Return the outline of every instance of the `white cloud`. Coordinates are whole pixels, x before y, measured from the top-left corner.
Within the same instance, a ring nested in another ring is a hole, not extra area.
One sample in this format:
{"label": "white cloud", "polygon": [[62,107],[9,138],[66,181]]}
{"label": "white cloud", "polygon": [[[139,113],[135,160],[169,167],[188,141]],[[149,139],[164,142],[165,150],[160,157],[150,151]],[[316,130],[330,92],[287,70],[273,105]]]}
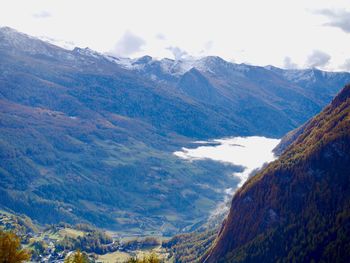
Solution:
{"label": "white cloud", "polygon": [[350,58],[349,58],[347,59],[346,59],[343,65],[342,64],[340,68],[343,70],[348,71],[350,72]]}
{"label": "white cloud", "polygon": [[298,65],[297,64],[293,62],[291,58],[287,56],[287,57],[284,58],[283,68],[284,67],[286,69],[297,69],[298,67]]}
{"label": "white cloud", "polygon": [[119,41],[118,41],[114,47],[110,52],[112,54],[119,56],[123,56],[125,57],[133,54],[142,50],[142,45],[143,47],[146,43],[143,39],[136,35],[128,31],[126,31]]}
{"label": "white cloud", "polygon": [[350,12],[348,12],[344,9],[332,10],[334,9],[324,9],[314,12],[317,14],[319,14],[327,17],[329,21],[323,25],[334,27],[336,27],[342,30],[347,33],[350,33]]}
{"label": "white cloud", "polygon": [[175,60],[178,60],[183,59],[187,57],[188,57],[188,53],[187,52],[183,50],[178,47],[175,47],[171,46],[166,48],[168,49],[168,50],[172,52],[173,55]]}
{"label": "white cloud", "polygon": [[332,57],[328,54],[322,51],[318,50],[314,50],[307,58],[306,65],[306,67],[311,68],[316,68],[314,67],[320,68],[325,67],[330,62],[331,58]]}
{"label": "white cloud", "polygon": [[157,33],[155,37],[160,40],[166,40],[166,36],[164,34],[160,33],[158,33],[158,35]]}
{"label": "white cloud", "polygon": [[204,46],[205,50],[209,51],[213,48],[214,44],[214,42],[213,41],[209,41],[205,43]]}
{"label": "white cloud", "polygon": [[33,16],[35,18],[48,18],[52,16],[51,13],[45,10],[41,11],[37,13],[34,13]]}

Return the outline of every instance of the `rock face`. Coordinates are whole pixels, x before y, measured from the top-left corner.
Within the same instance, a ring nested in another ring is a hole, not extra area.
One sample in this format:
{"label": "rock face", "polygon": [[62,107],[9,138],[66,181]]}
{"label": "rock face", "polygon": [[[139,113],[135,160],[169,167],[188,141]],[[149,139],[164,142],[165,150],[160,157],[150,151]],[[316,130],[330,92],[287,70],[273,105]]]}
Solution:
{"label": "rock face", "polygon": [[234,196],[229,214],[223,225],[213,246],[206,255],[202,258],[202,262],[345,262],[350,258],[350,173],[349,167],[350,161],[350,85],[347,85],[320,114],[309,121],[301,130],[278,160],[270,164],[261,172],[247,182]]}

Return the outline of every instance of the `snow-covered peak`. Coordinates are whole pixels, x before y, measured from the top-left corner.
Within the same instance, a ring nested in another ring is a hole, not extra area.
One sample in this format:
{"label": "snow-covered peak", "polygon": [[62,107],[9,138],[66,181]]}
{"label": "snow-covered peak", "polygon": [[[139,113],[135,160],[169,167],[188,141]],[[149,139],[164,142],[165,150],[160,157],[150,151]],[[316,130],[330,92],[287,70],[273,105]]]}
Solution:
{"label": "snow-covered peak", "polygon": [[342,76],[338,73],[342,73],[346,74],[346,72],[333,72],[323,71],[316,68],[311,68],[313,69],[309,69],[289,70],[285,70],[283,74],[285,78],[291,81],[298,82],[306,81],[309,82],[315,82],[321,78],[325,79],[333,79],[331,78]]}
{"label": "snow-covered peak", "polygon": [[140,58],[133,59],[127,58],[120,58],[109,56],[109,60],[110,60],[126,69],[132,70],[145,71],[146,74],[148,70],[157,69],[163,74],[167,74],[175,77],[180,76],[184,74],[193,68],[194,68],[202,72],[213,73],[224,70],[234,70],[238,72],[245,72],[249,70],[249,66],[242,64],[238,65],[238,64],[231,63],[219,57],[215,56],[211,56],[199,58],[188,57],[183,59],[174,60],[174,59],[165,58],[158,60],[154,59],[149,56],[144,56]]}
{"label": "snow-covered peak", "polygon": [[205,56],[207,57],[203,57],[198,60],[201,64],[205,64],[205,65],[210,67],[211,66],[224,65],[230,62],[228,62],[221,58],[217,56]]}
{"label": "snow-covered peak", "polygon": [[299,69],[301,70],[296,69],[294,70],[286,70],[283,72],[283,76],[288,80],[295,82],[306,81],[311,82],[315,82],[316,80],[315,71],[319,71],[316,69],[304,69],[306,70]]}
{"label": "snow-covered peak", "polygon": [[14,29],[10,28],[11,27],[3,26],[5,27],[0,27],[0,32],[3,33],[11,33],[11,34],[15,32],[18,33],[20,33]]}
{"label": "snow-covered peak", "polygon": [[100,59],[107,60],[120,66],[128,70],[137,70],[145,75],[149,75],[154,79],[159,78],[163,80],[166,74],[171,79],[175,79],[181,76],[193,68],[194,68],[202,72],[213,73],[219,73],[225,70],[233,70],[242,71],[249,70],[243,66],[238,65],[228,62],[217,56],[211,56],[199,58],[188,57],[175,60],[167,58],[164,58],[159,60],[155,59],[150,56],[145,56],[138,58],[128,58],[116,57],[112,55],[100,53],[89,48],[82,48],[76,47],[72,50],[67,50],[51,44],[54,40],[47,38],[38,39],[19,32],[13,29],[5,27],[0,29],[0,46],[18,51],[18,50],[30,53],[31,54],[42,54],[53,57],[57,56],[68,57],[71,61],[77,55],[83,60],[87,59],[87,63],[90,59]]}
{"label": "snow-covered peak", "polygon": [[283,69],[276,67],[272,65],[266,65],[268,66],[264,66],[264,68],[270,71],[279,72],[283,71]]}
{"label": "snow-covered peak", "polygon": [[76,47],[73,50],[73,52],[81,55],[88,56],[96,58],[100,58],[105,56],[104,55],[87,47],[86,48],[82,48]]}
{"label": "snow-covered peak", "polygon": [[301,82],[315,83],[320,80],[324,81],[329,80],[335,78],[341,78],[345,75],[349,73],[345,72],[336,72],[324,71],[317,68],[294,69],[284,69],[272,66],[265,66],[264,68],[272,71],[283,76],[286,79],[290,81],[298,83]]}
{"label": "snow-covered peak", "polygon": [[146,56],[139,58],[134,59],[121,57],[117,57],[110,55],[105,55],[105,58],[112,62],[117,64],[123,68],[125,69],[132,70],[139,70],[143,69],[145,65],[153,61],[152,57],[148,56]]}
{"label": "snow-covered peak", "polygon": [[132,59],[128,58],[125,58],[117,57],[110,55],[106,55],[106,58],[110,61],[119,65],[125,68],[131,69],[131,64],[130,60]]}
{"label": "snow-covered peak", "polygon": [[52,57],[58,54],[56,52],[60,52],[60,48],[44,41],[40,40],[39,38],[33,37],[23,33],[19,32],[14,29],[7,27],[0,27],[0,47],[5,48],[9,50],[20,51],[32,54],[41,54]]}
{"label": "snow-covered peak", "polygon": [[165,58],[160,60],[160,64],[163,71],[165,73],[173,75],[182,75],[193,67],[193,61],[189,60],[175,60],[167,58]]}
{"label": "snow-covered peak", "polygon": [[4,44],[16,46],[21,44],[24,45],[28,45],[32,44],[33,40],[37,40],[37,39],[33,37],[17,31],[16,30],[9,27],[0,27],[0,36],[1,44],[4,45]]}
{"label": "snow-covered peak", "polygon": [[200,71],[205,72],[212,72],[212,69],[218,66],[218,63],[222,63],[223,60],[225,63],[229,63],[218,57],[213,57],[193,58],[191,57],[189,58],[178,60],[174,60],[166,58],[160,60],[161,65],[163,70],[168,73],[171,74],[178,75],[182,75],[187,72],[193,68],[195,68]]}
{"label": "snow-covered peak", "polygon": [[0,33],[7,36],[8,37],[15,37],[17,35],[23,35],[29,37],[31,37],[14,29],[10,27],[4,26],[5,27],[0,27]]}
{"label": "snow-covered peak", "polygon": [[153,62],[153,58],[151,56],[145,55],[147,56],[144,56],[134,60],[133,63],[134,65],[143,64],[147,64],[151,62],[152,60]]}
{"label": "snow-covered peak", "polygon": [[43,41],[51,44],[62,48],[68,50],[72,51],[76,46],[73,42],[69,41],[61,40],[62,39],[57,39],[45,36],[38,36],[38,40],[39,39]]}

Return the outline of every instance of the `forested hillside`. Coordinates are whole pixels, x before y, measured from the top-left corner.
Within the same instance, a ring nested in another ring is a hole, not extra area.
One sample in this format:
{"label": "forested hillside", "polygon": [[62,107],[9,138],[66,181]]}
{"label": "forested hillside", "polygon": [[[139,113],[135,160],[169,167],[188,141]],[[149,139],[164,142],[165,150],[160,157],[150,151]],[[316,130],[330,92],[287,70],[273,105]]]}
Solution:
{"label": "forested hillside", "polygon": [[235,195],[232,201],[230,213],[225,221],[213,246],[206,255],[202,258],[202,262],[347,262],[350,255],[349,245],[350,241],[350,175],[348,167],[350,162],[350,85],[347,85],[320,114],[309,121],[299,132],[299,136],[291,140],[290,144],[278,160],[271,163],[262,171],[248,181]]}

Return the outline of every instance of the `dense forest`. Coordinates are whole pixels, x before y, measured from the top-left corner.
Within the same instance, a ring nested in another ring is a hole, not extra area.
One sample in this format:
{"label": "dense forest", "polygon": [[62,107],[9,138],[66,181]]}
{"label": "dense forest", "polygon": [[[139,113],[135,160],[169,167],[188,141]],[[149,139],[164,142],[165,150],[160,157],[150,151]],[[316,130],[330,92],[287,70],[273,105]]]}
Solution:
{"label": "dense forest", "polygon": [[303,128],[301,134],[294,139],[279,158],[249,180],[235,195],[233,199],[230,212],[213,246],[201,261],[206,262],[347,262],[350,256],[350,177],[348,166],[350,162],[350,85],[347,85],[320,114],[309,121]]}

